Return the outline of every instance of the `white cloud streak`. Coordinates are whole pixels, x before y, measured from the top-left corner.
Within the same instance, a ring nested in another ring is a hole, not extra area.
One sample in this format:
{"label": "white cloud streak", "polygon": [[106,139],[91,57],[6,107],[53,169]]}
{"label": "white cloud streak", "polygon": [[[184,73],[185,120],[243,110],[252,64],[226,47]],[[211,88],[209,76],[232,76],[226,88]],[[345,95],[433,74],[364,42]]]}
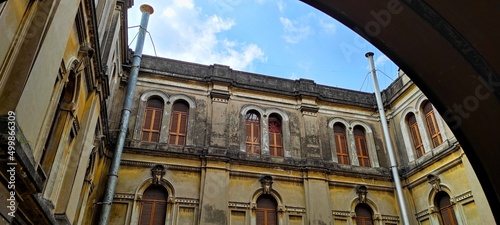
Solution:
{"label": "white cloud streak", "polygon": [[[382,54],[383,55],[380,55],[374,59],[374,64],[376,70],[377,68],[377,70],[381,67],[390,62],[389,58],[386,56]],[[369,70],[371,69],[369,63],[366,67],[367,70]]]}
{"label": "white cloud streak", "polygon": [[388,61],[389,63],[389,58],[384,55],[379,55],[381,56],[378,56],[374,62],[375,66],[378,67],[385,65]]}
{"label": "white cloud streak", "polygon": [[292,44],[296,44],[300,42],[302,40],[308,37],[313,31],[311,27],[305,23],[298,20],[294,21],[284,17],[280,17],[280,21],[283,26],[284,30],[284,35],[282,35],[282,37],[285,41],[286,42]]}
{"label": "white cloud streak", "polygon": [[335,34],[336,30],[336,25],[332,22],[328,22],[324,20],[320,19],[322,20],[319,20],[319,24],[324,32],[328,34]]}
{"label": "white cloud streak", "polygon": [[276,3],[278,7],[278,8],[281,13],[285,13],[284,12],[286,5],[283,1],[284,0],[280,0]]}

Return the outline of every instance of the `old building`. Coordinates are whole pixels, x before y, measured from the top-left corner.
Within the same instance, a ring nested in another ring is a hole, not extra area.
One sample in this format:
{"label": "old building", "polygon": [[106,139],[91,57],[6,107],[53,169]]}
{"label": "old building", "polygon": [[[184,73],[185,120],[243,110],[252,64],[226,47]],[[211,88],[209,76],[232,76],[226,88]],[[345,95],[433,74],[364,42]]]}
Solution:
{"label": "old building", "polygon": [[[227,66],[217,64],[208,66],[144,55],[111,214],[110,224],[336,224],[402,224],[389,166],[386,146],[383,137],[373,94],[325,86],[306,79],[290,80],[232,70]],[[124,91],[130,67],[126,33],[128,9],[134,1],[75,0],[12,0],[0,2],[0,26],[2,34],[0,45],[0,149],[1,199],[0,224],[96,224],[105,187],[106,176],[116,137]],[[415,224],[495,224],[487,199],[462,148],[429,101],[402,72],[400,77],[383,92],[393,147],[397,150],[397,157],[410,221]]]}
{"label": "old building", "polygon": [[113,99],[108,95],[116,87],[118,77],[122,74],[122,63],[126,62],[128,49],[126,39],[126,11],[131,5],[130,0],[116,1],[93,0],[71,1],[49,0],[45,1],[24,0],[14,1],[0,1],[0,25],[2,40],[0,44],[0,117],[1,149],[0,171],[2,183],[0,187],[0,224],[80,224],[99,200],[107,168],[107,156],[111,154],[106,146],[108,130],[107,104]]}
{"label": "old building", "polygon": [[[373,94],[324,86],[307,79],[290,80],[233,70],[223,65],[208,66],[144,55],[136,92],[127,142],[122,160],[112,213],[112,224],[401,224],[400,213],[389,168],[388,158]],[[407,206],[413,224],[494,224],[492,213],[475,175],[458,142],[427,99],[401,71],[401,76],[383,92],[392,141],[397,153]],[[120,103],[116,101],[110,116],[111,130],[115,130],[120,111]],[[123,95],[123,89],[117,89],[116,97]]]}

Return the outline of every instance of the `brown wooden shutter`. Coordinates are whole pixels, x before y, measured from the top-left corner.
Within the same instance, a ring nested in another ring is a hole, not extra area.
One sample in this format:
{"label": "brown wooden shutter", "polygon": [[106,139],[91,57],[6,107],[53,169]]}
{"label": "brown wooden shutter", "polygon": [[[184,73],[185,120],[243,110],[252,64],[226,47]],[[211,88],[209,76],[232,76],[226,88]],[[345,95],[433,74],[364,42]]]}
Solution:
{"label": "brown wooden shutter", "polygon": [[246,116],[246,120],[245,124],[246,128],[246,148],[247,152],[256,154],[260,154],[260,115],[255,111],[249,111]]}
{"label": "brown wooden shutter", "polygon": [[261,195],[257,200],[257,225],[276,225],[277,223],[277,215],[276,213],[277,205],[276,201],[272,196],[268,195]]}
{"label": "brown wooden shutter", "polygon": [[345,126],[337,122],[334,126],[334,136],[335,140],[338,163],[343,164],[349,165],[350,163],[349,154],[347,145],[346,132]]}
{"label": "brown wooden shutter", "polygon": [[188,125],[188,117],[189,107],[186,102],[181,101],[174,103],[172,108],[172,112],[171,116],[169,138],[168,143],[175,145],[186,145],[186,140]]}
{"label": "brown wooden shutter", "polygon": [[152,225],[165,225],[166,213],[166,202],[155,202],[155,206],[154,211],[153,221]]}
{"label": "brown wooden shutter", "polygon": [[417,122],[414,114],[412,113],[408,115],[407,118],[408,125],[410,129],[410,133],[412,137],[413,144],[417,157],[418,158],[424,155],[425,151],[423,145],[419,131]]}
{"label": "brown wooden shutter", "polygon": [[449,195],[445,192],[438,192],[438,194],[436,194],[436,202],[438,207],[440,211],[440,215],[443,223],[443,225],[457,225],[458,223],[455,216],[453,208],[453,206],[451,203]]}
{"label": "brown wooden shutter", "polygon": [[142,207],[140,216],[140,220],[139,225],[150,225],[150,220],[152,213],[153,202],[146,201],[142,203]]}
{"label": "brown wooden shutter", "polygon": [[171,144],[176,145],[178,140],[177,139],[177,132],[179,125],[179,115],[177,112],[173,111],[171,117],[170,126],[169,141],[168,139],[169,144]]}
{"label": "brown wooden shutter", "polygon": [[442,140],[435,116],[432,106],[429,101],[423,107],[426,119],[427,127],[432,141],[433,147],[435,147],[439,146],[442,142]]}
{"label": "brown wooden shutter", "polygon": [[247,152],[253,153],[252,144],[252,124],[250,122],[246,121],[245,126],[245,135],[246,148]]}
{"label": "brown wooden shutter", "polygon": [[357,151],[359,165],[364,167],[368,167],[372,166],[370,164],[368,151],[365,134],[364,129],[357,125],[354,129],[354,133]]}
{"label": "brown wooden shutter", "polygon": [[274,155],[279,156],[283,157],[284,155],[283,145],[282,134],[275,134],[276,145],[275,149],[276,147],[276,154]]}
{"label": "brown wooden shutter", "polygon": [[150,133],[148,127],[151,123],[152,119],[153,110],[146,108],[144,120],[142,134],[142,141],[149,141]]}
{"label": "brown wooden shutter", "polygon": [[282,126],[281,119],[275,114],[271,114],[269,117],[268,121],[269,141],[270,155],[279,156],[283,156],[283,152],[282,131]]}
{"label": "brown wooden shutter", "polygon": [[373,215],[372,214],[371,209],[368,205],[364,204],[358,204],[355,209],[356,217],[356,224],[359,225],[373,225],[373,221],[372,219]]}
{"label": "brown wooden shutter", "polygon": [[185,145],[186,143],[187,130],[188,122],[188,114],[185,112],[183,112],[180,116],[179,124],[178,145]]}
{"label": "brown wooden shutter", "polygon": [[253,128],[252,133],[253,131],[252,138],[253,145],[254,151],[255,153],[259,154],[261,153],[260,144],[261,140],[260,122],[257,121],[253,123]]}
{"label": "brown wooden shutter", "polygon": [[274,209],[270,209],[266,210],[266,217],[267,217],[266,219],[267,225],[276,225],[277,223],[276,210]]}
{"label": "brown wooden shutter", "polygon": [[161,124],[163,113],[163,101],[159,99],[155,98],[148,99],[147,106],[145,112],[141,140],[151,142],[158,142],[160,134]]}
{"label": "brown wooden shutter", "polygon": [[257,219],[256,217],[257,223],[257,225],[266,225],[265,216],[265,211],[260,209],[257,209],[256,213]]}
{"label": "brown wooden shutter", "polygon": [[143,195],[143,201],[141,209],[141,212],[139,220],[139,225],[164,225],[166,216],[166,209],[167,191],[161,186],[152,186],[147,188]]}

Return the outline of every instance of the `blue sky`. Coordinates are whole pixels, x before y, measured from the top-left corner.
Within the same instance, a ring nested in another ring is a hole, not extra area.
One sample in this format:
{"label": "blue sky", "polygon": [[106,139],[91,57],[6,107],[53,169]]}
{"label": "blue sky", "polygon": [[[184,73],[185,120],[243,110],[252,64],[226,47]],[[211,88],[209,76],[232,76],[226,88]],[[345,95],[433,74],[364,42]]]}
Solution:
{"label": "blue sky", "polygon": [[[146,3],[154,7],[155,11],[151,16],[148,27],[158,56],[209,65],[217,63],[229,66],[234,69],[290,79],[306,78],[325,85],[369,92],[373,92],[371,76],[366,77],[369,72],[368,62],[364,55],[369,51],[374,52],[379,81],[381,88],[386,88],[397,76],[397,66],[373,46],[351,30],[327,15],[304,3],[297,0],[177,0],[134,0],[134,5],[129,11],[129,28],[140,24],[140,15],[139,6]],[[147,36],[143,54],[156,55],[151,41]],[[138,28],[130,28],[129,33],[129,41],[137,34]],[[130,42],[130,48],[135,49],[135,42]]]}

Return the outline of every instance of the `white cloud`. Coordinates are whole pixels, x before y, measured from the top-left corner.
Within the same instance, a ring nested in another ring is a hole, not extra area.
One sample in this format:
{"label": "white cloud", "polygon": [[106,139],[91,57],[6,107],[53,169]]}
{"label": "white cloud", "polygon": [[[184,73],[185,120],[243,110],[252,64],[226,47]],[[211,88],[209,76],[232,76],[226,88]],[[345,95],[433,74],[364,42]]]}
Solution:
{"label": "white cloud", "polygon": [[292,72],[290,76],[287,78],[293,80],[298,80],[300,77],[294,72]]}
{"label": "white cloud", "polygon": [[[375,60],[374,58],[374,63],[375,69],[377,69],[383,66],[387,63],[390,62],[389,58],[382,54],[383,55],[379,55]],[[366,69],[370,70],[370,66],[369,63],[366,67]]]}
{"label": "white cloud", "polygon": [[319,20],[319,23],[324,32],[328,34],[335,34],[336,30],[336,25],[332,22],[328,22],[324,20],[320,19],[322,20]]}
{"label": "white cloud", "polygon": [[192,0],[175,0],[174,3],[176,5],[180,7],[184,7],[189,9],[193,9],[194,8],[194,4]]}
{"label": "white cloud", "polygon": [[[219,37],[226,31],[228,31],[234,27],[236,23],[234,20],[216,15],[207,15],[202,13],[202,9],[194,4],[192,0],[174,0],[166,2],[164,7],[158,7],[163,9],[159,15],[152,15],[148,29],[152,36],[159,56],[172,58],[181,60],[206,64],[214,64],[214,63],[226,65],[238,70],[246,70],[256,61],[265,62],[267,59],[262,49],[257,44],[241,42],[237,40],[231,40]],[[145,54],[153,54],[152,47],[146,43],[144,51]],[[148,38],[146,42],[150,42]]]}
{"label": "white cloud", "polygon": [[[209,3],[216,6],[220,10],[225,12],[229,12],[234,11],[234,9],[244,2],[246,0],[209,0]],[[265,1],[263,0],[255,0],[257,1],[257,3],[261,4]],[[207,0],[202,0],[205,1]]]}
{"label": "white cloud", "polygon": [[278,8],[281,13],[283,13],[286,6],[286,4],[282,1],[284,0],[279,0],[277,3]]}
{"label": "white cloud", "polygon": [[175,12],[172,8],[168,7],[170,8],[166,8],[163,12],[163,14],[167,17],[173,17],[177,14]]}
{"label": "white cloud", "polygon": [[380,67],[384,65],[388,62],[389,62],[389,58],[384,55],[379,55],[381,56],[378,56],[374,62],[374,63],[376,67]]}
{"label": "white cloud", "polygon": [[308,25],[303,20],[299,20],[293,21],[289,19],[284,17],[280,17],[280,21],[284,28],[284,30],[285,34],[281,37],[288,43],[295,44],[308,37],[312,32],[312,28]]}

